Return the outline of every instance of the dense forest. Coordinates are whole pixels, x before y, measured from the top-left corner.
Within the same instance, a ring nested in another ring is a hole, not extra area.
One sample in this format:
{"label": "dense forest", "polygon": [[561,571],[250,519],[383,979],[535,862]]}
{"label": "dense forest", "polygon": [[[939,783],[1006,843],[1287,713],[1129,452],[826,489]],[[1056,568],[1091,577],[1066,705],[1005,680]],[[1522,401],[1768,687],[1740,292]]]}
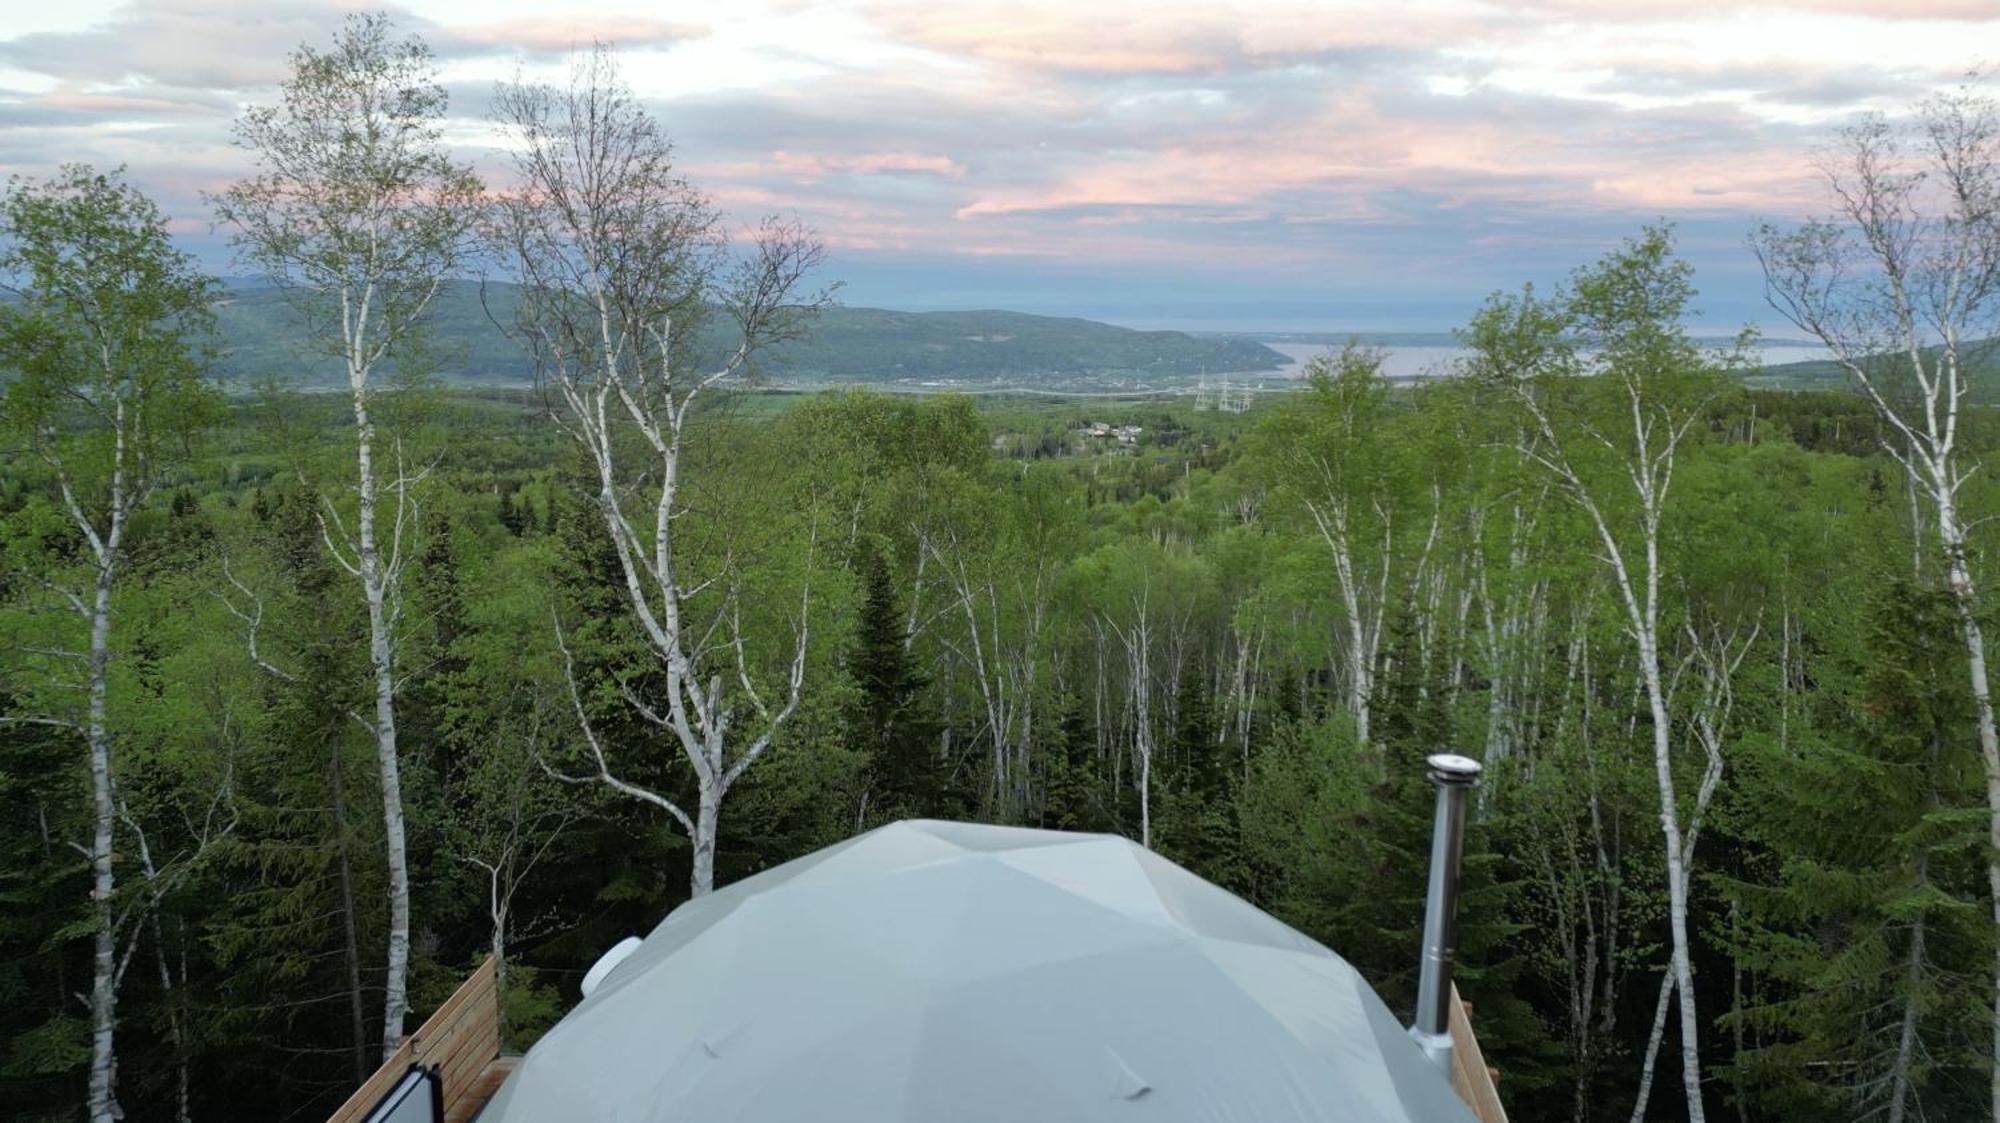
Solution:
{"label": "dense forest", "polygon": [[[743,388],[764,348],[810,349],[828,278],[812,232],[778,219],[733,243],[603,49],[580,57],[571,86],[503,85],[494,102],[511,163],[484,186],[444,148],[432,58],[378,17],[356,17],[330,49],[301,49],[281,103],[246,112],[238,138],[260,169],[213,200],[243,259],[293,302],[297,349],[342,371],[343,393],[221,394],[213,380],[216,284],[171,242],[165,216],[119,176],[78,167],[6,194],[0,349],[0,1104],[24,1119],[310,1119],[329,1110],[485,954],[500,959],[508,1043],[524,1047],[562,1013],[594,958],[696,894],[899,817],[945,817],[1125,834],[1256,903],[1348,957],[1399,1010],[1413,1000],[1431,802],[1422,757],[1449,748],[1485,763],[1469,840],[1458,978],[1517,1119],[1997,1119],[2000,758],[1985,664],[1984,548],[2000,487],[1978,470],[2000,446],[2000,418],[1963,401],[2000,279],[1992,103],[1970,94],[1930,102],[1914,120],[1941,169],[1927,182],[1897,176],[1896,126],[1879,120],[1844,135],[1856,169],[1839,222],[1755,234],[1776,304],[1844,362],[1849,388],[1810,394],[1745,388],[1743,360],[1689,338],[1697,284],[1664,228],[1644,229],[1552,290],[1496,294],[1460,335],[1472,356],[1454,376],[1396,388],[1358,345],[1315,359],[1307,387],[1242,414],[842,392],[774,397]],[[506,272],[522,299],[487,326],[535,371],[535,390],[476,394],[437,385],[431,297],[476,266]],[[1076,438],[1085,419],[1141,426],[1131,448]],[[688,340],[721,331],[737,346],[705,364]]]}

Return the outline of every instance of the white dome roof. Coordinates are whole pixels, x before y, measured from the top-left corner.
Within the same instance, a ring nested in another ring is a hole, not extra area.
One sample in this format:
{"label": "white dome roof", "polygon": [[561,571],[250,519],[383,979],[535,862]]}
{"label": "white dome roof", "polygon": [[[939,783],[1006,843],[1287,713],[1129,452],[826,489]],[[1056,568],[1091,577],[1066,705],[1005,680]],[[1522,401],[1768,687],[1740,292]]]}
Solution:
{"label": "white dome roof", "polygon": [[495,1123],[1084,1123],[1088,1121],[1315,1123],[1469,1123],[1473,1117],[1378,997],[1343,959],[1254,907],[1123,838],[927,821],[895,823],[770,870],[678,908],[528,1053],[481,1119]]}

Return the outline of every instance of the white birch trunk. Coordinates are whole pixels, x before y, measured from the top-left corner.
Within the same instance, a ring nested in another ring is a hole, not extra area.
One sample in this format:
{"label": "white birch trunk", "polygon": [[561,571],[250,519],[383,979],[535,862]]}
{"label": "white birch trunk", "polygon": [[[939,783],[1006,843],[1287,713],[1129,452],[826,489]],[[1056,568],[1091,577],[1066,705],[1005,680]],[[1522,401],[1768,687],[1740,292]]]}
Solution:
{"label": "white birch trunk", "polygon": [[[1706,813],[1722,775],[1724,734],[1733,706],[1733,677],[1762,629],[1754,624],[1746,636],[1716,634],[1707,644],[1691,624],[1686,629],[1693,649],[1688,661],[1699,664],[1705,677],[1702,697],[1692,717],[1693,731],[1707,758],[1680,853],[1680,872],[1683,908],[1693,858]],[[1670,989],[1681,995],[1681,1024],[1684,1067],[1690,1060],[1686,1046],[1691,972],[1685,969],[1685,956],[1678,956],[1672,972],[1663,978],[1660,998],[1644,1058],[1641,1084],[1632,1119],[1641,1121],[1647,1105],[1657,1053],[1662,1041],[1667,997]],[[1698,1095],[1698,1084],[1688,1087],[1689,1095]],[[1685,937],[1685,917],[1683,913],[1681,935]],[[1652,666],[1658,665],[1656,648]],[[1670,871],[1675,866],[1670,853]]]}
{"label": "white birch trunk", "polygon": [[[191,1123],[191,1091],[188,1054],[182,1012],[171,1009],[175,979],[169,967],[164,927],[160,919],[158,888],[161,873],[154,861],[145,834],[133,824],[144,879],[156,889],[149,908],[147,925],[153,933],[154,957],[163,999],[169,1004],[168,1039],[174,1050],[176,1074],[176,1123]],[[186,977],[186,955],[182,950],[182,982]],[[128,946],[126,954],[127,962],[134,948]]]}
{"label": "white birch trunk", "polygon": [[[1640,543],[1645,568],[1637,579],[1623,547],[1593,492],[1569,463],[1550,417],[1531,393],[1522,395],[1547,450],[1522,449],[1525,454],[1554,473],[1565,485],[1593,527],[1625,611],[1627,631],[1634,644],[1639,682],[1651,719],[1651,737],[1667,878],[1671,956],[1667,976],[1678,999],[1684,1085],[1689,1123],[1704,1123],[1699,1047],[1700,1025],[1693,983],[1688,926],[1691,850],[1684,841],[1671,754],[1671,717],[1659,653],[1661,563],[1659,553],[1660,528],[1678,445],[1699,413],[1691,411],[1676,425],[1650,416],[1638,387],[1626,384],[1637,451],[1627,469],[1639,503]],[[1643,1123],[1644,1098],[1635,1107],[1634,1123]],[[1650,1066],[1642,1075],[1642,1094],[1650,1090]],[[1652,437],[1664,427],[1662,444],[1655,446]],[[1658,1033],[1648,1048],[1657,1048]]]}
{"label": "white birch trunk", "polygon": [[401,1044],[408,1009],[407,984],[410,949],[410,892],[405,821],[401,790],[395,705],[393,574],[381,554],[376,528],[380,486],[373,460],[374,429],[367,410],[367,368],[357,362],[351,366],[352,405],[357,434],[358,505],[357,520],[357,566],[368,610],[370,658],[373,672],[374,706],[370,729],[375,741],[380,778],[390,910],[386,965],[382,1052],[386,1060]]}
{"label": "white birch trunk", "polygon": [[91,619],[87,732],[90,754],[93,830],[90,854],[96,931],[94,936],[90,1004],[92,1050],[89,1073],[87,1110],[92,1123],[106,1123],[123,1117],[115,1098],[115,1040],[117,993],[116,919],[113,904],[115,885],[113,854],[116,815],[111,776],[111,745],[106,713],[109,662],[110,602],[118,537],[122,528],[115,520],[99,561]]}
{"label": "white birch trunk", "polygon": [[1654,1081],[1659,1048],[1663,1040],[1667,1022],[1667,1015],[1677,984],[1677,977],[1673,972],[1663,973],[1642,1062],[1641,1075],[1631,1119],[1635,1123],[1644,1123]]}
{"label": "white birch trunk", "polygon": [[717,849],[717,838],[723,790],[715,783],[705,781],[699,785],[696,816],[692,833],[693,854],[691,884],[691,893],[698,897],[712,891],[714,886],[714,862]]}
{"label": "white birch trunk", "polygon": [[1345,616],[1348,649],[1346,705],[1353,721],[1357,743],[1365,747],[1371,739],[1371,710],[1381,626],[1382,603],[1381,594],[1387,587],[1390,540],[1386,526],[1380,576],[1380,589],[1370,590],[1358,569],[1351,540],[1349,512],[1345,502],[1336,498],[1323,504],[1311,502],[1307,505],[1335,562],[1336,584]]}
{"label": "white birch trunk", "polygon": [[1138,789],[1141,814],[1141,844],[1150,850],[1152,844],[1151,827],[1151,776],[1154,753],[1151,710],[1150,630],[1142,608],[1140,618],[1128,642],[1135,713],[1135,745]]}
{"label": "white birch trunk", "polygon": [[1133,596],[1135,614],[1131,628],[1120,628],[1118,624],[1104,617],[1104,622],[1117,636],[1126,651],[1129,677],[1129,702],[1133,715],[1133,736],[1134,776],[1140,807],[1141,845],[1151,849],[1151,775],[1154,752],[1151,706],[1152,678],[1150,651],[1152,634],[1148,594],[1143,593]]}
{"label": "white birch trunk", "polygon": [[1660,796],[1660,819],[1667,860],[1670,920],[1673,948],[1671,968],[1677,992],[1683,1066],[1683,1083],[1688,1099],[1689,1123],[1700,1123],[1704,1119],[1699,1058],[1699,1022],[1693,982],[1688,927],[1689,901],[1689,876],[1682,838],[1670,751],[1670,721],[1660,680],[1656,636],[1641,639],[1641,662],[1654,724],[1653,737],[1656,775]]}
{"label": "white birch trunk", "polygon": [[117,1102],[115,1040],[118,989],[121,972],[116,948],[118,919],[115,912],[114,832],[118,814],[112,776],[112,739],[107,710],[111,650],[112,596],[127,515],[134,501],[127,475],[127,425],[132,419],[121,396],[114,407],[114,457],[106,532],[101,537],[74,498],[67,475],[60,480],[71,516],[92,549],[96,564],[92,601],[89,609],[90,639],[87,660],[89,679],[85,732],[89,746],[93,831],[89,854],[92,871],[92,895],[96,924],[93,945],[90,1011],[92,1045],[86,1107],[92,1123],[106,1123],[124,1116]]}

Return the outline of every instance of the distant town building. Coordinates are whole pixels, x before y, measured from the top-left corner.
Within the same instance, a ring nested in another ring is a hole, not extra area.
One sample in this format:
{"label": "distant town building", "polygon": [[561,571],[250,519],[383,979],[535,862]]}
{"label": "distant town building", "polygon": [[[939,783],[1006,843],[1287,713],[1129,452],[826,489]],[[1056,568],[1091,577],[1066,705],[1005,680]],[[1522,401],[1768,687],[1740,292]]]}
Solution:
{"label": "distant town building", "polygon": [[1136,425],[1123,425],[1115,426],[1105,422],[1086,422],[1075,431],[1080,444],[1087,448],[1094,441],[1110,442],[1119,451],[1135,449],[1144,427]]}

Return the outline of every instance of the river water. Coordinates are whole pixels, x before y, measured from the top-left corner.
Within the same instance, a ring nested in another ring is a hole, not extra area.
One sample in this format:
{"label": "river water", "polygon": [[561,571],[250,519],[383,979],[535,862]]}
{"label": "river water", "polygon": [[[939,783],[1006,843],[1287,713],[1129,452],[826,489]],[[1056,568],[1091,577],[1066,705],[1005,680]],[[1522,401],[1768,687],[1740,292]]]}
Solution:
{"label": "river water", "polygon": [[[1459,362],[1471,353],[1464,347],[1445,345],[1385,346],[1384,376],[1398,380],[1431,377],[1451,373]],[[1277,372],[1258,372],[1264,377],[1302,377],[1305,362],[1315,356],[1339,350],[1338,345],[1261,340],[1266,346],[1287,356],[1292,362]],[[1762,361],[1766,366],[1826,358],[1825,349],[1789,340],[1769,342],[1760,348]]]}

